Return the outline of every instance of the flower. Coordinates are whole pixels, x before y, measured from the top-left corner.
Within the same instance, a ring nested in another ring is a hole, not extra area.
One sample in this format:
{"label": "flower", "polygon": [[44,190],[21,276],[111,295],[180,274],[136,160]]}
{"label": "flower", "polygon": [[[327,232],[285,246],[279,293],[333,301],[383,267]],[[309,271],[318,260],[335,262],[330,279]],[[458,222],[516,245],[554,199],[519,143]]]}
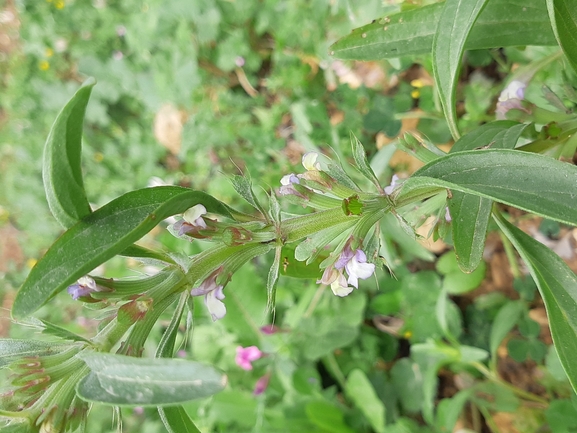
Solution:
{"label": "flower", "polygon": [[235,59],[235,65],[240,68],[240,67],[244,66],[245,62],[245,59],[241,56],[237,56]]}
{"label": "flower", "polygon": [[279,194],[283,196],[294,195],[301,198],[306,199],[307,197],[296,189],[293,185],[300,184],[300,180],[293,172],[282,177],[280,181],[281,185],[278,191]]}
{"label": "flower", "polygon": [[224,317],[226,313],[226,308],[222,300],[226,297],[223,293],[224,286],[217,283],[217,278],[222,271],[222,267],[220,267],[205,279],[198,287],[191,289],[191,296],[198,296],[205,295],[205,303],[213,321],[215,321]]}
{"label": "flower", "polygon": [[316,282],[319,283],[331,286],[331,289],[336,296],[344,297],[351,293],[354,288],[349,286],[345,277],[342,270],[334,269],[336,268],[332,265],[326,268],[321,279]]}
{"label": "flower", "polygon": [[384,192],[388,195],[392,194],[393,191],[398,184],[399,177],[396,174],[392,176],[391,183],[390,185],[384,188]]}
{"label": "flower", "polygon": [[203,217],[207,212],[206,208],[201,204],[197,204],[186,211],[183,215],[183,219],[173,224],[173,229],[179,237],[185,234],[201,239],[206,237],[199,234],[200,229],[201,230],[207,229],[207,225]]}
{"label": "flower", "polygon": [[84,276],[77,280],[77,283],[68,287],[67,291],[72,297],[75,301],[81,297],[85,297],[89,295],[94,292],[103,291],[95,282],[92,278],[88,276]]}
{"label": "flower", "polygon": [[321,167],[320,168],[320,163],[317,162],[318,154],[317,152],[308,152],[303,155],[302,160],[302,164],[307,171],[310,171],[315,170],[320,171]]}
{"label": "flower", "polygon": [[236,347],[236,354],[235,361],[238,366],[245,370],[249,371],[253,369],[252,362],[257,360],[261,358],[264,354],[255,346],[251,346],[244,348],[241,346]]}
{"label": "flower", "polygon": [[498,100],[495,112],[497,120],[502,120],[506,119],[506,113],[512,109],[523,109],[521,102],[524,98],[525,89],[527,85],[525,82],[518,80],[512,80],[501,93]]}
{"label": "flower", "polygon": [[375,265],[371,263],[367,263],[366,255],[361,249],[357,249],[353,256],[349,259],[345,265],[345,268],[349,277],[347,281],[348,283],[358,289],[358,278],[367,279],[374,273],[375,269]]}
{"label": "flower", "polygon": [[257,380],[253,393],[256,396],[262,394],[267,388],[268,387],[271,375],[270,372],[264,375]]}

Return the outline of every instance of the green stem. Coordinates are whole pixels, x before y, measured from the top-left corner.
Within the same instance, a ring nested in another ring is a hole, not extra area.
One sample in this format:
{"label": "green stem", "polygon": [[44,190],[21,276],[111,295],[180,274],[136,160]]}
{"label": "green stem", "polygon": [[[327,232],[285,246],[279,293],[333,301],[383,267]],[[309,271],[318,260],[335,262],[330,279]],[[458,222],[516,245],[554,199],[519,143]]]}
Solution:
{"label": "green stem", "polygon": [[499,231],[499,235],[501,239],[507,258],[509,262],[511,271],[514,278],[517,279],[523,277],[519,269],[517,258],[515,251],[511,243],[508,238],[504,235],[502,231]]}
{"label": "green stem", "polygon": [[307,309],[303,315],[303,318],[307,318],[310,317],[316,308],[327,286],[323,284],[320,284],[317,289],[312,300],[311,301]]}
{"label": "green stem", "polygon": [[339,385],[343,390],[346,388],[346,379],[339,366],[334,355],[334,353],[330,353],[322,358],[323,363],[327,369],[333,376]]}

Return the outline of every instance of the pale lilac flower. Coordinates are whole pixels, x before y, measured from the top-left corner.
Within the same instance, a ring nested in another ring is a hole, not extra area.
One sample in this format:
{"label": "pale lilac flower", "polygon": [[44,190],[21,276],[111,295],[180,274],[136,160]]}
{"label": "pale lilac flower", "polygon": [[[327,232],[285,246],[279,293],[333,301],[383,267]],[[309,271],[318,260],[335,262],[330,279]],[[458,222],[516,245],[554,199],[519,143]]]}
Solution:
{"label": "pale lilac flower", "polygon": [[445,218],[446,222],[451,222],[452,220],[452,219],[448,206],[446,206],[445,209]]}
{"label": "pale lilac flower", "polygon": [[241,346],[236,347],[236,354],[235,361],[237,365],[243,369],[248,371],[253,369],[252,362],[257,360],[261,358],[264,354],[255,346],[251,346],[244,348]]}
{"label": "pale lilac flower", "polygon": [[122,25],[118,25],[116,28],[116,32],[117,36],[122,37],[123,37],[126,35],[127,31],[126,27]]}
{"label": "pale lilac flower", "polygon": [[[202,215],[206,214],[206,208],[201,204],[197,204],[186,211],[183,215],[183,219],[178,221],[174,223],[172,229],[180,236],[188,233],[193,234],[198,234],[199,230],[207,229],[206,223],[202,216]],[[204,236],[195,236],[201,238]]]}
{"label": "pale lilac flower", "polygon": [[240,67],[244,66],[245,62],[245,59],[241,56],[237,56],[235,59],[235,65],[240,68]]}
{"label": "pale lilac flower", "polygon": [[336,269],[332,265],[326,268],[321,279],[316,282],[327,285],[330,285],[331,289],[336,296],[342,297],[346,296],[352,292],[353,288],[349,286],[345,277],[343,273],[342,269]]}
{"label": "pale lilac flower", "polygon": [[122,60],[124,56],[124,53],[123,55],[122,51],[117,50],[115,51],[114,51],[112,56],[114,60]]}
{"label": "pale lilac flower", "polygon": [[183,219],[188,223],[194,226],[199,227],[204,229],[207,228],[206,224],[202,216],[207,213],[206,208],[201,204],[197,204],[186,211],[183,215]]}
{"label": "pale lilac flower", "polygon": [[317,152],[312,151],[304,154],[302,158],[302,164],[307,171],[310,171],[315,170],[320,171],[321,167],[320,168],[320,163],[317,162],[318,154]]}
{"label": "pale lilac flower", "polygon": [[278,191],[279,194],[283,196],[290,195],[294,195],[301,198],[306,199],[304,195],[295,189],[293,185],[296,184],[300,184],[300,180],[293,172],[282,177],[280,181],[281,185]]}
{"label": "pale lilac flower", "polygon": [[267,388],[269,384],[271,373],[267,373],[257,380],[253,393],[256,396],[262,394]]}
{"label": "pale lilac flower", "polygon": [[396,174],[392,176],[391,183],[390,185],[384,188],[384,192],[388,195],[392,194],[393,191],[398,184],[399,178]]}
{"label": "pale lilac flower", "polygon": [[502,120],[506,119],[506,113],[512,109],[523,109],[521,102],[524,98],[525,89],[527,85],[525,82],[517,80],[512,80],[501,93],[498,100],[495,112],[497,120]]}
{"label": "pale lilac flower", "polygon": [[366,255],[361,249],[357,249],[355,253],[347,263],[346,262],[345,268],[349,277],[347,283],[358,289],[358,278],[365,279],[370,277],[374,273],[375,269],[375,265],[371,263],[367,263]]}
{"label": "pale lilac flower", "polygon": [[299,179],[293,172],[282,177],[280,181],[281,185],[286,186],[293,184],[300,184],[300,180]]}
{"label": "pale lilac flower", "polygon": [[213,321],[215,321],[224,317],[226,313],[226,309],[225,305],[222,301],[225,297],[223,290],[224,286],[217,283],[216,279],[222,271],[222,267],[220,267],[202,282],[198,287],[191,289],[191,296],[205,296],[205,303]]}
{"label": "pale lilac flower", "polygon": [[88,276],[84,276],[77,280],[77,283],[68,287],[67,291],[72,297],[75,301],[81,297],[89,296],[92,292],[104,291],[95,282],[92,278]]}

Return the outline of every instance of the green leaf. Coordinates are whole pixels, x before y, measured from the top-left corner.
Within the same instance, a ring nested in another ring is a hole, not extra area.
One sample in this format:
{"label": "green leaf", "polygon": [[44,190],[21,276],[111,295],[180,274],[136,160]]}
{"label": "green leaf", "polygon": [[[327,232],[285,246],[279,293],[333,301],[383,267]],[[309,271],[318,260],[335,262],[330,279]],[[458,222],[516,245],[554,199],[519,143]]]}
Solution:
{"label": "green leaf", "polygon": [[190,297],[188,291],[181,294],[178,304],[175,310],[172,314],[172,317],[168,327],[166,328],[156,350],[155,356],[158,358],[171,358],[174,354],[174,350],[176,338],[183,313],[186,308],[187,302]]}
{"label": "green leaf", "polygon": [[[459,265],[464,272],[473,272],[481,262],[484,249],[487,230],[492,205],[492,201],[486,198],[463,193],[459,191],[454,191],[448,201],[449,208],[452,219],[452,237]],[[452,147],[450,153],[487,147],[513,149],[526,125],[506,120],[501,120],[486,124],[463,136]]]}
{"label": "green leaf", "polygon": [[167,263],[172,264],[176,264],[174,259],[168,255],[159,251],[154,251],[135,244],[130,246],[124,250],[119,254],[124,256],[142,259],[142,261],[159,262],[159,265],[163,265]]}
{"label": "green leaf", "polygon": [[45,342],[25,339],[0,339],[0,368],[19,358],[48,355],[64,350],[73,345],[67,344],[56,344],[53,342]]}
{"label": "green leaf", "polygon": [[280,245],[275,248],[275,257],[268,274],[267,281],[267,310],[274,312],[275,307],[276,291],[276,286],[278,281],[280,269],[281,262],[283,255],[283,247]]}
{"label": "green leaf", "polygon": [[[395,58],[400,56],[431,53],[434,35],[444,7],[443,3],[437,3],[427,6],[394,14],[354,30],[352,34],[343,37],[330,47],[330,54],[340,59],[375,60],[386,58]],[[541,45],[558,45],[546,15],[546,8],[543,0],[527,0],[520,2],[513,0],[490,0],[481,13],[466,42],[465,49],[477,49],[512,46]]]}
{"label": "green leaf", "polygon": [[164,219],[175,214],[182,213],[195,204],[202,203],[209,212],[230,216],[227,206],[205,193],[174,186],[163,186],[132,191],[119,197],[86,217],[72,227],[57,240],[31,271],[16,297],[12,311],[13,317],[24,317],[34,312],[55,295],[78,279],[109,259],[122,252],[151,230]]}
{"label": "green leaf", "polygon": [[252,188],[252,183],[251,179],[245,176],[235,175],[231,177],[231,182],[236,192],[240,195],[249,203],[263,215],[266,215],[265,211],[255,194]]}
{"label": "green leaf", "polygon": [[528,125],[509,120],[497,120],[483,125],[466,134],[457,140],[448,153],[454,153],[469,150],[473,150],[481,148],[503,149],[513,149],[523,131]]}
{"label": "green leaf", "polygon": [[573,0],[547,0],[547,6],[552,27],[556,37],[569,63],[575,72],[577,72],[577,9]]}
{"label": "green leaf", "polygon": [[548,248],[508,222],[500,215],[494,218],[501,229],[515,247],[527,265],[531,274],[539,289],[547,311],[552,337],[560,359],[574,390],[577,389],[577,365],[575,361],[577,354],[577,278],[574,272],[554,253]]}
{"label": "green leaf", "polygon": [[452,397],[443,399],[439,402],[435,419],[435,424],[438,430],[439,431],[448,432],[452,432],[465,405],[473,393],[474,389],[466,389],[459,392]]}
{"label": "green leaf", "polygon": [[429,196],[440,190],[436,188],[450,188],[492,199],[530,212],[572,225],[577,225],[577,204],[575,188],[577,181],[577,166],[555,160],[546,156],[506,149],[484,150],[460,152],[441,157],[415,172],[413,176],[404,182],[400,191],[394,198],[398,205],[410,202],[424,195]]}
{"label": "green leaf", "polygon": [[365,150],[362,144],[355,135],[351,133],[351,142],[353,157],[356,165],[360,172],[377,187],[378,191],[382,189],[379,181],[372,169],[367,158]]}
{"label": "green leaf", "polygon": [[200,430],[196,426],[182,406],[170,406],[166,407],[158,407],[159,415],[168,433],[200,433]]}
{"label": "green leaf", "polygon": [[520,301],[509,301],[499,311],[494,320],[491,329],[489,342],[491,358],[491,363],[496,367],[497,357],[497,349],[507,334],[511,331],[518,321],[525,308],[524,302]]}
{"label": "green leaf", "polygon": [[492,207],[492,200],[486,198],[464,193],[460,191],[452,191],[452,195],[448,200],[449,211],[452,219],[452,236],[457,260],[461,269],[465,272],[473,272],[481,262],[483,254],[490,215]]}
{"label": "green leaf", "polygon": [[78,397],[90,402],[98,402],[111,405],[146,406],[168,406],[212,395],[224,389],[227,381],[227,377],[213,367],[196,362],[178,359],[155,358],[151,359],[92,352],[82,354],[82,358],[86,363],[91,371],[77,386]]}
{"label": "green leaf", "polygon": [[327,431],[334,433],[353,433],[353,430],[345,424],[343,412],[329,402],[322,400],[324,401],[312,401],[306,404],[305,411],[308,419],[315,425]]}
{"label": "green leaf", "polygon": [[479,15],[486,5],[488,0],[471,0],[467,1],[455,0],[446,0],[441,14],[433,41],[432,53],[433,57],[433,73],[441,101],[451,134],[456,140],[460,135],[457,125],[456,105],[455,101],[456,95],[456,88],[466,41]]}
{"label": "green leaf", "polygon": [[43,181],[48,204],[53,215],[64,228],[68,228],[92,212],[84,188],[81,167],[81,143],[84,115],[92,88],[96,83],[94,78],[87,79],[58,115],[50,131],[45,145],[43,159]]}
{"label": "green leaf", "polygon": [[347,395],[364,415],[377,433],[381,433],[385,432],[385,407],[383,403],[377,395],[372,385],[363,371],[357,368],[351,371],[347,378],[345,389]]}

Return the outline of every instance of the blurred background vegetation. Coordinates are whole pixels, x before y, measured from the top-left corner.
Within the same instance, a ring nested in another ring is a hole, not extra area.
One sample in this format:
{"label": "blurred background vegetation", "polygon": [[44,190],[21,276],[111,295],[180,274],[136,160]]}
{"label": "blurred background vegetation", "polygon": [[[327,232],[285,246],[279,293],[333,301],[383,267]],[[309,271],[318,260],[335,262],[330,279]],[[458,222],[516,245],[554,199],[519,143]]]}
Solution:
{"label": "blurred background vegetation", "polygon": [[[354,28],[400,9],[397,1],[301,0],[152,0],[148,1],[124,0],[2,0],[0,4],[0,258],[1,288],[0,337],[28,337],[32,331],[9,322],[9,303],[31,267],[62,230],[49,213],[42,186],[41,165],[43,145],[55,115],[89,75],[98,79],[86,114],[83,154],[86,193],[96,207],[130,190],[160,183],[176,184],[206,191],[235,207],[249,209],[235,194],[226,175],[248,173],[264,189],[276,188],[282,175],[298,171],[302,154],[313,149],[347,161],[351,131],[363,142],[384,185],[389,183],[392,172],[410,174],[420,163],[394,151],[394,139],[403,131],[416,131],[441,147],[449,145],[450,135],[434,95],[428,56],[361,63],[336,61],[329,56],[329,45]],[[212,324],[201,308],[196,310],[194,332],[182,341],[182,356],[216,364],[229,375],[230,387],[213,398],[190,403],[186,408],[203,432],[372,432],[426,432],[452,428],[462,408],[464,412],[457,425],[480,431],[535,431],[545,423],[555,432],[577,427],[570,389],[552,347],[542,306],[530,281],[514,280],[498,237],[489,240],[488,265],[470,275],[461,274],[446,242],[416,242],[403,233],[392,218],[384,220],[384,254],[396,276],[383,271],[344,300],[318,289],[313,280],[281,279],[277,294],[276,333],[268,336],[259,329],[273,320],[266,313],[267,258],[241,269],[227,288],[227,317]],[[504,78],[516,66],[550,54],[550,48],[513,49],[469,52],[463,74],[459,109],[464,132],[493,118],[492,110]],[[488,350],[492,320],[513,298],[522,304],[513,337],[497,355],[502,381],[486,381],[458,357],[443,352],[447,325],[458,343]],[[62,294],[39,315],[88,336],[94,332],[99,312],[82,307]],[[164,430],[155,411],[125,410],[124,431],[155,432]],[[202,243],[189,244],[171,237],[161,226],[144,242],[191,254],[203,248]],[[242,371],[234,362],[235,348],[254,344],[270,355],[256,362],[254,371]],[[112,430],[112,413],[105,407],[95,407],[89,432]],[[147,271],[117,259],[100,271],[112,277]],[[422,414],[428,403],[423,390],[431,390],[444,418],[425,421]],[[544,236],[559,240],[569,232],[555,224],[546,226]],[[269,387],[260,397],[252,394],[257,378],[270,375]],[[441,321],[432,308],[440,297],[447,300]],[[540,71],[540,79],[555,78],[557,70]],[[431,2],[422,0],[404,6],[415,7]]]}

